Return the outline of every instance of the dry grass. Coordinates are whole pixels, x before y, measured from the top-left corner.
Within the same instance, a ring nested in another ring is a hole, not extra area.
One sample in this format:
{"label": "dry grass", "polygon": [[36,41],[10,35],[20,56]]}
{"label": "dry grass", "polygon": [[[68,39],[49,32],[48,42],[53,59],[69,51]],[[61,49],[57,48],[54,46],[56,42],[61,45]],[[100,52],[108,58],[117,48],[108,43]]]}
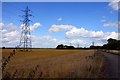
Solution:
{"label": "dry grass", "polygon": [[120,50],[103,50],[103,51],[114,54],[120,55]]}
{"label": "dry grass", "polygon": [[[5,68],[5,70],[3,72],[3,77],[7,77],[6,76],[13,78],[30,78],[28,77],[35,78],[65,78],[63,77],[72,78],[98,78],[101,70],[101,68],[103,65],[104,60],[102,56],[95,51],[93,50],[65,50],[47,49],[35,49],[31,52],[16,52],[15,56],[12,57],[9,62]],[[3,49],[3,57],[7,58],[12,50],[8,49]]]}
{"label": "dry grass", "polygon": [[110,50],[111,53],[115,54],[120,55],[120,51],[118,50]]}

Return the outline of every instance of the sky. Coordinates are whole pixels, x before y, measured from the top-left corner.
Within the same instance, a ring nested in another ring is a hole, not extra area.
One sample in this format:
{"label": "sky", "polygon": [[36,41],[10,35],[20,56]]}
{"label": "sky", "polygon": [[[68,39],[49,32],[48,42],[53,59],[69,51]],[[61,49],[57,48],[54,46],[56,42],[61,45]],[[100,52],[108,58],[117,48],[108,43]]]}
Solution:
{"label": "sky", "polygon": [[2,2],[108,2],[112,0],[110,0],[2,0]]}
{"label": "sky", "polygon": [[19,20],[23,20],[22,15],[24,15],[23,9],[24,11],[27,6],[28,6],[31,11],[30,14],[32,14],[30,25],[32,42],[32,47],[47,48],[54,48],[59,44],[72,45],[76,47],[78,47],[78,43],[80,48],[81,47],[88,47],[94,42],[96,46],[100,46],[107,43],[107,39],[112,38],[117,39],[118,37],[118,6],[117,2],[3,2],[2,5],[2,21],[0,24],[0,31],[2,34],[1,38],[2,46],[10,47],[14,47],[18,45],[20,41],[22,22]]}

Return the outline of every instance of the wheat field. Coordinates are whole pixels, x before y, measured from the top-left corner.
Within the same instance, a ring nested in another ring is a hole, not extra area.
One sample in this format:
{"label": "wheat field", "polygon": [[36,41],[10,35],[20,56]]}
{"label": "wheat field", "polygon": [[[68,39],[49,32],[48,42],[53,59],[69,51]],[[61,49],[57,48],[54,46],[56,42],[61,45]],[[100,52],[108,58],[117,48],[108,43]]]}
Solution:
{"label": "wheat field", "polygon": [[[34,49],[30,52],[25,52],[15,51],[15,52],[14,56],[10,57],[9,60],[6,65],[3,71],[3,78],[96,78],[100,77],[102,68],[104,63],[104,59],[102,55],[100,55],[98,51],[94,50],[66,50],[48,49]],[[8,59],[8,57],[13,51],[13,49],[3,49],[2,52],[2,56],[4,59]]]}

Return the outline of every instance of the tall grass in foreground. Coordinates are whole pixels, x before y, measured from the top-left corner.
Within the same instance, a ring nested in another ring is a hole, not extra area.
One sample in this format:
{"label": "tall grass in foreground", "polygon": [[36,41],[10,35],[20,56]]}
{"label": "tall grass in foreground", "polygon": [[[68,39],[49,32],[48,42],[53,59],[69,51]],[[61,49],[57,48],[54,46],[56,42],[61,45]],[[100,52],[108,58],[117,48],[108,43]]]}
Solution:
{"label": "tall grass in foreground", "polygon": [[[104,59],[103,55],[100,54],[99,51],[94,51],[92,54],[88,55],[83,55],[73,54],[69,56],[66,55],[61,58],[62,59],[58,58],[60,59],[54,58],[56,59],[51,59],[47,62],[41,65],[42,64],[36,64],[33,68],[27,69],[22,68],[18,69],[11,70],[13,71],[11,72],[10,72],[6,70],[3,72],[3,76],[4,80],[6,78],[98,78],[100,77],[102,68],[104,63]],[[30,66],[25,66],[28,67]]]}

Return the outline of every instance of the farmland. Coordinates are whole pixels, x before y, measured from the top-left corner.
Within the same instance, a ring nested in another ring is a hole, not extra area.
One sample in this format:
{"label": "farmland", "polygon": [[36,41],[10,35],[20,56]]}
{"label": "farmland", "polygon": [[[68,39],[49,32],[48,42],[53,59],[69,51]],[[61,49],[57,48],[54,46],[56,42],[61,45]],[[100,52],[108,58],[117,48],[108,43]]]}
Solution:
{"label": "farmland", "polygon": [[[9,59],[9,61],[6,66],[3,72],[3,78],[9,77],[10,78],[96,78],[100,77],[101,73],[101,69],[102,69],[104,63],[104,59],[103,55],[99,54],[100,53],[96,50],[66,50],[48,49],[34,49],[30,52],[25,52],[15,51],[15,55]],[[7,59],[10,54],[10,52],[13,52],[13,49],[3,49],[2,52],[2,57],[6,59]]]}

